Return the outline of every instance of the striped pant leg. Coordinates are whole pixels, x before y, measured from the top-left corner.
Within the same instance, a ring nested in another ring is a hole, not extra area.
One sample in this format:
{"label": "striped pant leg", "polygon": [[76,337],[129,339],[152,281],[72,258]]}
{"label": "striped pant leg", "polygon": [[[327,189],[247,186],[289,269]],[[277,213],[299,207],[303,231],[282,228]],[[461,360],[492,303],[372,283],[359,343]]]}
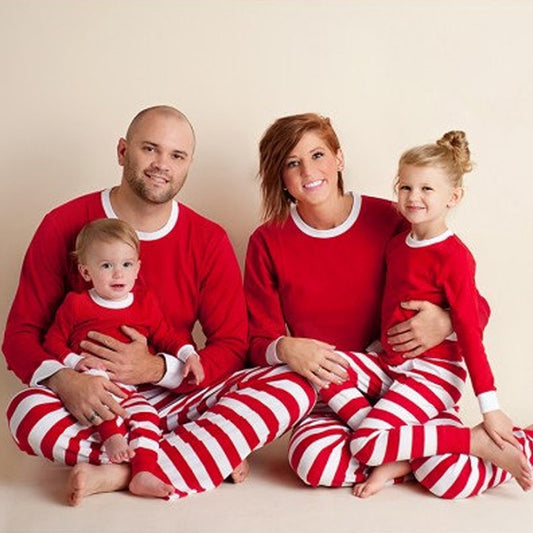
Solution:
{"label": "striped pant leg", "polygon": [[80,462],[89,462],[96,465],[109,463],[107,456],[101,449],[101,441],[96,426],[86,426],[81,424],[66,410],[58,397],[51,391],[44,388],[36,387],[26,389],[18,393],[11,401],[7,410],[8,423],[12,435],[19,448],[26,453],[43,457],[52,461],[71,466]]}
{"label": "striped pant leg", "polygon": [[461,362],[436,359],[420,358],[408,361],[398,367],[391,368],[391,375],[396,379],[387,392],[376,404],[354,432],[351,447],[352,452],[361,463],[374,466],[393,461],[408,460],[447,452],[462,453],[469,450],[470,433],[467,428],[426,424],[440,412],[454,406],[460,397],[466,376],[466,372]]}
{"label": "striped pant leg", "polygon": [[[436,496],[447,499],[457,499],[466,498],[478,495],[507,481],[512,477],[508,472],[478,457],[466,454],[453,454],[449,453],[413,460],[411,463],[414,476],[421,485]],[[533,431],[515,428],[513,432],[530,464],[533,466]],[[464,427],[455,410],[448,410],[428,423],[438,425],[449,425],[457,427]]]}
{"label": "striped pant leg", "polygon": [[314,487],[321,486],[334,487],[351,486],[366,479],[368,467],[359,464],[350,451],[350,443],[351,431],[333,412],[314,412],[299,423],[292,433],[289,443],[289,462],[293,470],[303,482]]}
{"label": "striped pant leg", "polygon": [[345,359],[349,365],[347,369],[348,379],[340,384],[331,384],[326,388],[322,388],[319,392],[320,399],[349,427],[353,430],[357,428],[363,419],[367,416],[371,409],[371,405],[368,398],[375,399],[380,398],[388,389],[393,381],[389,376],[384,365],[378,355],[371,353],[343,352],[338,351],[337,354]]}
{"label": "striped pant leg", "polygon": [[178,497],[215,488],[253,451],[280,436],[293,426],[311,410],[316,400],[316,392],[306,379],[292,372],[285,366],[243,370],[217,385],[168,403],[163,397],[158,400],[166,404],[161,413],[163,426],[168,430],[161,441],[159,453],[159,466],[166,476],[165,481],[174,485]]}
{"label": "striped pant leg", "polygon": [[148,402],[144,396],[138,393],[132,393],[127,399],[122,401],[121,405],[126,411],[128,415],[126,422],[126,426],[128,430],[128,438],[130,447],[135,450],[135,455],[131,461],[131,465],[132,469],[131,473],[132,477],[141,471],[148,471],[161,478],[161,473],[157,465],[160,438],[162,433],[159,424],[159,416],[156,409]]}

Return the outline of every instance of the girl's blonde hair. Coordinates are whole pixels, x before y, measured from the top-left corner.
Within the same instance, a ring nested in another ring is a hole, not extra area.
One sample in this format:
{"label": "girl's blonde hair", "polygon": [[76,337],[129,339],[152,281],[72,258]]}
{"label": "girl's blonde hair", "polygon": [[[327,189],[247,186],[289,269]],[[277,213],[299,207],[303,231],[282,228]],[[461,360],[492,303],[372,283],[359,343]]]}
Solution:
{"label": "girl's blonde hair", "polygon": [[85,225],[79,233],[76,239],[75,249],[72,255],[79,263],[86,264],[88,248],[95,242],[103,242],[107,243],[115,241],[121,241],[132,247],[136,252],[138,256],[140,252],[140,243],[136,231],[127,223],[119,219],[105,218],[97,219]]}
{"label": "girl's blonde hair", "polygon": [[[471,171],[473,166],[470,157],[469,143],[464,132],[459,130],[453,130],[446,133],[437,142],[412,148],[403,153],[399,161],[399,169],[406,165],[421,166],[437,166],[444,169],[450,178],[451,182],[454,187],[461,187],[464,174]],[[396,178],[395,186],[398,184]]]}
{"label": "girl's blonde hair", "polygon": [[[294,200],[285,189],[282,178],[282,172],[287,158],[306,132],[316,132],[332,151],[336,154],[340,148],[340,143],[329,119],[315,113],[306,113],[282,117],[275,121],[265,132],[259,144],[260,159],[259,168],[259,176],[261,185],[263,220],[275,222],[284,222],[289,215],[290,205]],[[345,193],[341,171],[338,171],[338,188],[341,194]]]}

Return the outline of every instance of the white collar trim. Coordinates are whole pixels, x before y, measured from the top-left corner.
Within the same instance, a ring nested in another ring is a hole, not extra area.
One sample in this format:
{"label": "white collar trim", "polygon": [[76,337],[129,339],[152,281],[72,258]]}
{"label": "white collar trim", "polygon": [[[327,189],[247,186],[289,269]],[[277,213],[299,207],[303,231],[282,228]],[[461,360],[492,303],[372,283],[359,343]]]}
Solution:
{"label": "white collar trim", "polygon": [[112,309],[124,309],[128,307],[132,304],[134,300],[134,296],[131,292],[122,300],[114,301],[116,300],[110,300],[103,298],[96,292],[94,288],[92,288],[88,291],[92,301],[101,307]]}
{"label": "white collar trim", "polygon": [[304,233],[312,237],[324,239],[336,237],[346,232],[355,224],[360,212],[362,200],[360,196],[351,192],[346,193],[353,195],[353,203],[352,208],[348,216],[340,225],[330,229],[324,230],[314,228],[308,225],[301,217],[298,212],[295,204],[291,204],[290,209],[290,215],[296,226]]}
{"label": "white collar trim", "polygon": [[[164,237],[170,233],[174,228],[178,219],[179,211],[179,207],[177,201],[172,201],[171,213],[168,220],[164,226],[155,232],[144,232],[138,231],[136,232],[140,240],[145,241],[153,241]],[[106,189],[102,191],[101,196],[102,205],[105,213],[108,218],[118,218],[111,205],[110,196],[111,189]]]}
{"label": "white collar trim", "polygon": [[419,248],[428,246],[442,242],[453,235],[452,231],[448,229],[439,235],[435,237],[429,238],[431,239],[417,240],[410,232],[406,238],[406,244],[410,247],[415,248]]}

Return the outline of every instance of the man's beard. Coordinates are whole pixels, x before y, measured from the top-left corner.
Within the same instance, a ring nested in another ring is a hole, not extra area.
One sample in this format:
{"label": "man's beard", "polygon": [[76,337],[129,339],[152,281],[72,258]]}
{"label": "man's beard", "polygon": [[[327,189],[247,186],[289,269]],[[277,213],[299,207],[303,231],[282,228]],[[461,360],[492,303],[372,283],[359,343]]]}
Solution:
{"label": "man's beard", "polygon": [[183,183],[178,186],[170,187],[163,191],[153,191],[147,184],[130,165],[126,163],[124,166],[124,176],[126,181],[137,196],[147,202],[154,204],[163,204],[173,199],[178,193]]}

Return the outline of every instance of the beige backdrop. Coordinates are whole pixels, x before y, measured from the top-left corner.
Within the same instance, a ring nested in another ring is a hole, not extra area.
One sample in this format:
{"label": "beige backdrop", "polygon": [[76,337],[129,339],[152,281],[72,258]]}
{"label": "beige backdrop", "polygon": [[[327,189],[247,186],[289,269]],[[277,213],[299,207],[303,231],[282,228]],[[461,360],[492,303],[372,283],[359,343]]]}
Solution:
{"label": "beige backdrop", "polygon": [[[412,145],[432,141],[450,128],[463,128],[469,136],[477,168],[467,179],[467,196],[452,218],[452,226],[470,246],[478,260],[478,284],[494,309],[485,339],[500,389],[502,405],[521,423],[532,422],[529,384],[533,371],[533,355],[526,331],[531,331],[533,289],[530,280],[533,235],[531,153],[533,123],[532,2],[484,0],[322,1],[99,0],[3,0],[0,4],[1,114],[0,206],[1,246],[0,321],[3,325],[15,290],[22,256],[37,224],[48,209],[76,195],[115,184],[120,179],[114,148],[132,116],[145,106],[166,102],[182,109],[195,125],[198,138],[196,161],[180,199],[226,227],[242,263],[248,235],[258,222],[257,142],[267,125],[281,115],[315,110],[331,117],[342,141],[347,161],[346,178],[349,188],[388,198],[399,152]],[[14,376],[0,369],[2,405],[19,386]],[[467,416],[478,417],[471,394],[465,400]]]}

